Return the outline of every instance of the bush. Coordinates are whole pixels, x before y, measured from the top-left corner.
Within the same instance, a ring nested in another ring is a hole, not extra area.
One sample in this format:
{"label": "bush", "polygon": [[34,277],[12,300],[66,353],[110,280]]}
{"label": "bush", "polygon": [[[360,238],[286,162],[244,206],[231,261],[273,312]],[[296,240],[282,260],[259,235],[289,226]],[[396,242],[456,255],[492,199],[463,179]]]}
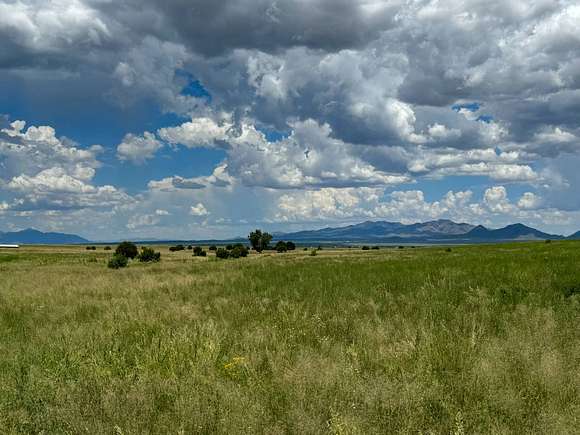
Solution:
{"label": "bush", "polygon": [[185,250],[185,246],[180,244],[180,245],[173,246],[168,249],[172,252],[183,251]]}
{"label": "bush", "polygon": [[155,252],[152,248],[144,247],[143,247],[140,254],[138,256],[138,260],[141,262],[159,262],[160,260],[161,255],[159,252]]}
{"label": "bush", "polygon": [[128,263],[128,259],[124,256],[119,254],[114,254],[112,258],[109,260],[108,264],[108,268],[114,269],[118,269],[122,268],[127,267]]}
{"label": "bush", "polygon": [[95,251],[97,249],[96,246],[88,246],[87,245],[86,250],[90,250]]}
{"label": "bush", "polygon": [[192,245],[188,245],[187,248],[187,250],[192,250],[193,249]]}
{"label": "bush", "polygon": [[201,247],[197,246],[194,248],[193,249],[193,255],[197,257],[206,257],[207,254]]}
{"label": "bush", "polygon": [[209,251],[216,251],[217,249],[218,248],[214,245],[212,245],[209,247]]}
{"label": "bush", "polygon": [[218,248],[216,251],[216,257],[220,259],[228,259],[230,256],[230,252],[223,248]]}
{"label": "bush", "polygon": [[230,257],[233,258],[247,257],[249,253],[249,249],[243,245],[242,244],[238,244],[233,247],[233,248],[230,253]]}
{"label": "bush", "polygon": [[313,249],[310,254],[310,256],[314,256],[313,257],[317,255],[317,249]]}
{"label": "bush", "polygon": [[234,245],[230,244],[228,244],[225,249],[229,251],[231,251],[234,247]]}
{"label": "bush", "polygon": [[276,251],[280,253],[287,252],[288,249],[287,246],[286,242],[282,241],[278,241],[275,247]]}
{"label": "bush", "polygon": [[546,239],[545,242],[547,244],[551,243],[552,241],[550,239]]}
{"label": "bush", "polygon": [[363,246],[362,249],[363,251],[367,251],[371,249],[370,248],[369,246]]}
{"label": "bush", "polygon": [[296,248],[296,246],[294,242],[289,241],[287,242],[286,243],[288,252],[289,251],[294,251]]}
{"label": "bush", "polygon": [[380,247],[378,246],[373,246],[372,249],[375,250],[380,250]]}
{"label": "bush", "polygon": [[304,246],[303,251],[308,251],[308,249],[309,248],[305,247]]}
{"label": "bush", "polygon": [[398,249],[404,249],[404,246],[398,246]]}
{"label": "bush", "polygon": [[137,246],[133,243],[128,241],[125,241],[120,244],[116,247],[115,254],[124,256],[127,259],[132,259],[136,258],[138,254],[138,250]]}
{"label": "bush", "polygon": [[452,252],[452,250],[449,246],[447,249],[446,247],[446,252],[449,252],[447,253]]}
{"label": "bush", "polygon": [[111,247],[109,246],[107,246],[105,247],[104,248],[105,251],[110,251],[111,249]]}

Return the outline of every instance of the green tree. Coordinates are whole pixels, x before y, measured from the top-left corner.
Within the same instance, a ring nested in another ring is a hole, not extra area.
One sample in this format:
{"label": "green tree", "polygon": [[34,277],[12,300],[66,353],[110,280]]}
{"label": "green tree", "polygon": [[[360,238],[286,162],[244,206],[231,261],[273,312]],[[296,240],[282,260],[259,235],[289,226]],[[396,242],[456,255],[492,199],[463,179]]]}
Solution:
{"label": "green tree", "polygon": [[282,241],[278,241],[275,247],[276,251],[280,253],[287,252],[288,249],[287,244],[286,242]]}
{"label": "green tree", "polygon": [[258,252],[262,252],[262,251],[267,249],[272,239],[272,235],[266,232],[262,232],[262,231],[258,229],[253,232],[251,232],[248,238],[252,246],[252,248]]}

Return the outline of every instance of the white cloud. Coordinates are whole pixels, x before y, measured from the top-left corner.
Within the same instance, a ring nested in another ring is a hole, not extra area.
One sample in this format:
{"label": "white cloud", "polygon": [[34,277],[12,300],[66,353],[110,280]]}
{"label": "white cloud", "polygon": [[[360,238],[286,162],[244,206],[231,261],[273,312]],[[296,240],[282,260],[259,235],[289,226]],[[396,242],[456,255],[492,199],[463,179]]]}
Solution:
{"label": "white cloud", "polygon": [[190,215],[198,217],[204,217],[209,215],[210,214],[203,204],[201,203],[196,204],[198,205],[192,206],[191,205],[190,211]]}
{"label": "white cloud", "polygon": [[533,210],[539,208],[542,204],[542,199],[534,193],[530,192],[525,192],[519,200],[517,205],[520,209],[529,210]]}
{"label": "white cloud", "polygon": [[145,161],[154,157],[156,152],[164,146],[151,132],[146,132],[141,136],[136,136],[132,134],[129,134],[125,136],[121,144],[118,145],[117,150],[117,155],[120,160],[128,160],[135,164],[143,164]]}
{"label": "white cloud", "polygon": [[78,209],[83,208],[105,208],[134,200],[123,192],[110,185],[96,186],[90,184],[100,164],[96,157],[103,149],[97,145],[83,150],[67,139],[57,137],[54,128],[47,126],[32,126],[25,130],[25,121],[14,121],[9,128],[0,130],[0,191],[13,196],[14,200],[7,203],[8,210],[17,211]]}
{"label": "white cloud", "polygon": [[218,141],[224,141],[228,140],[228,131],[233,125],[226,119],[222,119],[219,123],[208,117],[199,117],[175,127],[163,128],[158,131],[159,137],[171,144],[179,144],[190,148],[199,147],[214,147]]}

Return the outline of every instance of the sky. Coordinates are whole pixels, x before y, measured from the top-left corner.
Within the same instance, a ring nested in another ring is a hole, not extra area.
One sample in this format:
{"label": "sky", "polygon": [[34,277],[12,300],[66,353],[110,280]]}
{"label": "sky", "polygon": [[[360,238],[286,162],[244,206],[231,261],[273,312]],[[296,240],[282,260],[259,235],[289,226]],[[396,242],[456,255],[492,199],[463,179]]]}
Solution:
{"label": "sky", "polygon": [[580,3],[561,0],[0,0],[0,232],[30,228],[79,234],[92,240],[143,239],[202,239],[240,236],[255,228],[282,232],[347,224],[371,220],[414,222],[444,219],[496,227],[518,222],[567,236],[580,228]]}

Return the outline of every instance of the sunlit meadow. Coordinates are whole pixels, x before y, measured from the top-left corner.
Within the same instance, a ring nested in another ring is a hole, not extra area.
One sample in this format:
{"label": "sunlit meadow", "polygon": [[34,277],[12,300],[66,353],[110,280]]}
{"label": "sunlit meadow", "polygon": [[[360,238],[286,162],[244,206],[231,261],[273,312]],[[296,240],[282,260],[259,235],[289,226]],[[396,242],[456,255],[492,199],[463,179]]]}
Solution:
{"label": "sunlit meadow", "polygon": [[556,242],[444,248],[323,249],[315,256],[301,249],[292,253],[252,255],[244,259],[217,261],[215,257],[193,258],[190,252],[170,252],[163,246],[160,264],[132,264],[124,270],[110,270],[105,265],[112,254],[102,249],[89,253],[82,247],[26,248],[16,252],[0,252],[0,433],[101,433],[106,434],[275,433],[382,433],[578,433],[580,429],[580,242]]}

